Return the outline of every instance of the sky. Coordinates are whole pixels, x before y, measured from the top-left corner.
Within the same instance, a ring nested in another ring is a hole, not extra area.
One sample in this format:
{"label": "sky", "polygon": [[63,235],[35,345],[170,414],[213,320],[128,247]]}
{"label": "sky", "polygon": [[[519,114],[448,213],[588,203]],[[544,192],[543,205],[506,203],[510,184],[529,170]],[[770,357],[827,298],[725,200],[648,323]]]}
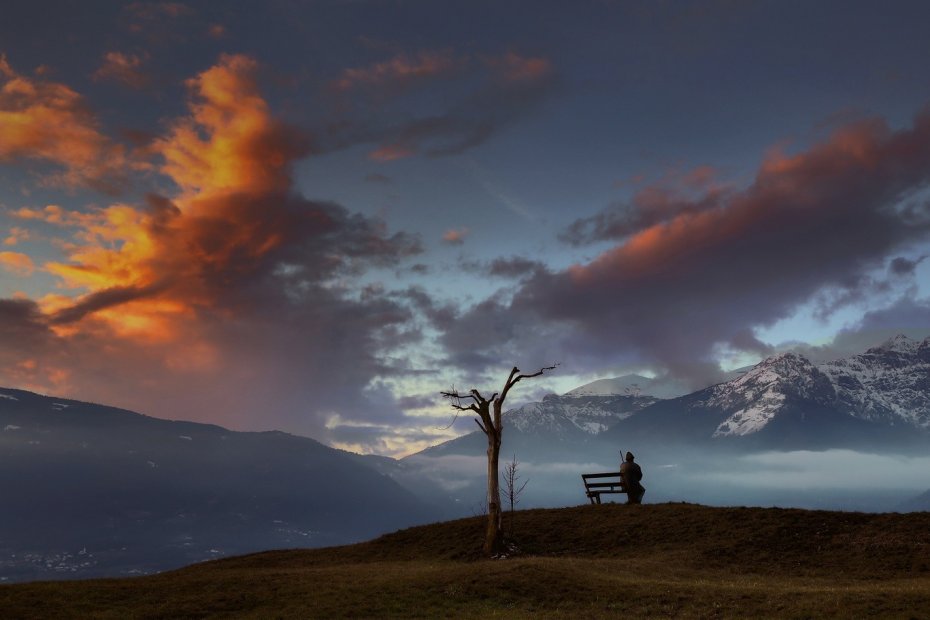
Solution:
{"label": "sky", "polygon": [[930,168],[930,7],[924,2],[484,2],[480,1],[38,2],[6,6],[0,28],[0,385],[124,407],[158,417],[215,423],[238,430],[282,429],[354,451],[400,456],[474,429],[469,419],[456,421],[438,392],[453,387],[496,392],[514,364],[528,373],[558,362],[557,371],[519,384],[508,399],[514,405],[601,378],[633,373],[670,378],[696,389],[720,381],[725,372],[790,348],[823,360],[860,352],[899,332],[922,339],[930,334]]}

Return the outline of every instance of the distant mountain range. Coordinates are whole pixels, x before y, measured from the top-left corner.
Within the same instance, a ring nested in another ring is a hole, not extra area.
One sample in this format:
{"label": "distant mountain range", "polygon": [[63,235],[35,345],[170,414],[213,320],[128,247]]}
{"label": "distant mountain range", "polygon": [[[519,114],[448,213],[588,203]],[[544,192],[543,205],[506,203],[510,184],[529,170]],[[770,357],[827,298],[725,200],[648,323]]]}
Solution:
{"label": "distant mountain range", "polygon": [[[411,524],[483,512],[486,438],[476,431],[399,460],[338,451],[313,440],[279,432],[241,433],[210,425],[162,420],[115,408],[0,388],[0,581],[147,573],[219,556],[271,548],[320,546],[356,541]],[[734,374],[732,380],[679,396],[671,385],[635,375],[598,381],[506,411],[502,460],[518,459],[522,478],[530,481],[523,507],[584,503],[579,474],[618,467],[621,451],[632,450],[643,459],[648,502],[672,499],[724,504],[745,503],[888,509],[904,506],[901,496],[861,488],[855,498],[830,496],[797,480],[781,495],[762,485],[726,490],[735,470],[763,467],[744,457],[769,451],[850,450],[930,456],[930,339],[915,341],[899,336],[856,356],[818,365],[795,353],[782,353]],[[909,501],[907,509],[927,509],[927,494]]]}
{"label": "distant mountain range", "polygon": [[899,336],[855,356],[817,365],[797,353],[784,353],[768,358],[735,379],[679,398],[658,402],[624,423],[613,425],[606,437],[627,436],[631,438],[723,444],[733,447],[741,444],[750,449],[863,448],[890,449],[930,448],[930,339],[919,342]]}
{"label": "distant mountain range", "polygon": [[[861,354],[819,365],[796,353],[783,353],[766,359],[755,366],[735,372],[731,380],[679,397],[664,399],[648,393],[649,379],[637,376],[601,380],[506,412],[502,456],[514,455],[534,478],[535,495],[542,506],[578,500],[580,468],[618,467],[621,450],[645,454],[651,465],[666,464],[647,472],[672,499],[687,491],[694,500],[708,497],[700,485],[713,486],[698,472],[716,469],[729,472],[742,455],[767,451],[826,450],[840,449],[899,454],[930,454],[930,338],[917,342],[900,335]],[[484,436],[477,431],[406,457],[408,481],[414,472],[436,483],[449,482],[452,472],[442,464],[453,457],[474,456],[474,469],[467,476],[460,461],[451,461],[460,476],[446,487],[459,500],[468,495],[481,497],[481,462],[486,445]],[[778,501],[792,502],[789,492]],[[767,501],[762,493],[755,501]]]}
{"label": "distant mountain range", "polygon": [[161,420],[120,409],[0,388],[0,581],[148,573],[217,557],[267,549],[320,546],[359,541],[411,524],[436,520],[443,514],[373,468],[378,457],[367,458],[327,447],[314,440],[278,432],[251,433],[235,432],[217,426]]}
{"label": "distant mountain range", "polygon": [[673,380],[652,378],[636,374],[629,374],[621,377],[596,380],[567,392],[564,396],[614,396],[623,395],[632,396],[645,395],[654,397],[658,399],[672,398],[683,395],[689,392],[684,384]]}
{"label": "distant mountain range", "polygon": [[[593,436],[611,441],[627,435],[630,440],[665,443],[694,442],[736,446],[741,439],[751,448],[789,449],[813,447],[847,447],[847,443],[886,442],[896,445],[914,440],[930,447],[930,342],[930,338],[920,342],[898,336],[862,354],[817,365],[797,353],[781,353],[737,373],[732,380],[675,398],[664,399],[649,393],[650,379],[635,375],[597,381],[560,395],[548,395],[540,402],[527,404],[505,413],[505,422],[513,435],[526,435],[549,442],[589,442]],[[472,443],[465,436],[425,450],[423,454],[440,454],[454,446]]]}

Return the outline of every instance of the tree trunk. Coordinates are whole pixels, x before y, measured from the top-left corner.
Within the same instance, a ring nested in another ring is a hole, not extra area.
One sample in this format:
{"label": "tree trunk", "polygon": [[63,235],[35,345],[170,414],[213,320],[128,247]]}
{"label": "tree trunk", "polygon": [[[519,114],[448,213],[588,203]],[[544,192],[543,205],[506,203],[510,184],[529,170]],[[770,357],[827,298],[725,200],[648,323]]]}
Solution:
{"label": "tree trunk", "polygon": [[501,433],[493,431],[488,434],[488,447],[487,451],[488,461],[488,520],[484,551],[486,555],[490,556],[498,554],[503,549],[502,518],[499,484],[499,456],[501,444]]}
{"label": "tree trunk", "polygon": [[[499,457],[502,433],[502,408],[509,390],[520,380],[542,375],[545,371],[554,369],[556,366],[544,367],[532,374],[521,374],[515,365],[509,375],[500,394],[494,393],[490,399],[485,399],[477,389],[473,389],[467,394],[462,394],[454,388],[440,393],[444,397],[450,399],[452,407],[459,411],[473,411],[479,416],[474,419],[488,439],[487,455],[488,459],[488,520],[484,551],[487,556],[494,556],[503,551],[502,511],[499,484]],[[472,402],[467,405],[462,405],[463,400]],[[493,418],[490,410],[493,403]]]}

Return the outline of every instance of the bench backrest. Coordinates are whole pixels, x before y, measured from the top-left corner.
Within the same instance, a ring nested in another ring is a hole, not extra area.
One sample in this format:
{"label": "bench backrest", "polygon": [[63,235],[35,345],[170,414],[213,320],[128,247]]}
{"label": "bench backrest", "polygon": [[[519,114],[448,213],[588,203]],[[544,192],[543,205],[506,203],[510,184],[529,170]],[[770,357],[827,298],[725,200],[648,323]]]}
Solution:
{"label": "bench backrest", "polygon": [[607,490],[619,490],[623,488],[622,478],[620,472],[607,472],[605,473],[582,474],[582,476],[586,491]]}

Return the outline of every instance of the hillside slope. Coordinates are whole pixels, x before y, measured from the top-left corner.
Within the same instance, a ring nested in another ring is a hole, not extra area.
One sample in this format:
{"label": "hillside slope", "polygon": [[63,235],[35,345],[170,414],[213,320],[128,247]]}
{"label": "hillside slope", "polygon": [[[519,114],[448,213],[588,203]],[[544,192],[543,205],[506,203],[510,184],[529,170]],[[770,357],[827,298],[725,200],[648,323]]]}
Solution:
{"label": "hillside slope", "polygon": [[751,508],[714,508],[685,504],[609,505],[517,512],[514,540],[520,550],[504,560],[480,560],[481,517],[408,529],[350,547],[270,552],[215,561],[156,576],[119,580],[22,584],[0,587],[0,608],[10,617],[34,618],[47,617],[483,617],[496,614],[512,617],[782,617],[921,616],[930,611],[930,513],[874,514]]}
{"label": "hillside slope", "polygon": [[388,477],[344,453],[313,440],[278,432],[244,433],[204,424],[163,420],[111,407],[0,388],[0,580],[108,576],[156,572],[202,560],[272,548],[332,545],[358,541],[411,524],[436,520],[440,515]]}

